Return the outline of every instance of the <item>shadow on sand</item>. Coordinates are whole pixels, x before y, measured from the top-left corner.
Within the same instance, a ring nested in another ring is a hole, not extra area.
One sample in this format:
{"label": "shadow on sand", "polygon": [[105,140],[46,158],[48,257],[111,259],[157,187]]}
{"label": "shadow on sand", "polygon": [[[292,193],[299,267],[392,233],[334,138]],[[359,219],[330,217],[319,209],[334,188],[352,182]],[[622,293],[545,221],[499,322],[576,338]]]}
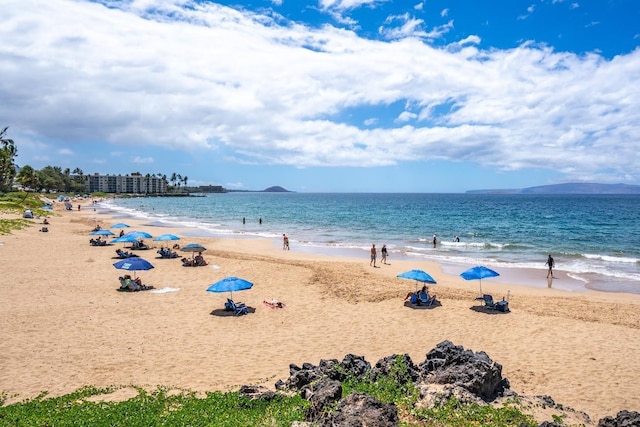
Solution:
{"label": "shadow on sand", "polygon": [[404,301],[404,306],[412,309],[421,310],[426,310],[433,309],[439,307],[443,306],[442,305],[440,301],[436,300],[433,304],[429,305],[421,305],[413,304],[409,301]]}
{"label": "shadow on sand", "polygon": [[489,314],[507,314],[510,312],[504,312],[484,306],[474,306],[470,307],[470,311],[471,310],[482,313]]}
{"label": "shadow on sand", "polygon": [[[233,311],[229,311],[224,309],[225,308],[221,308],[219,309],[215,309],[209,313],[213,316],[224,317],[236,317],[236,316]],[[256,309],[253,307],[247,306],[247,308],[248,314],[255,313]]]}

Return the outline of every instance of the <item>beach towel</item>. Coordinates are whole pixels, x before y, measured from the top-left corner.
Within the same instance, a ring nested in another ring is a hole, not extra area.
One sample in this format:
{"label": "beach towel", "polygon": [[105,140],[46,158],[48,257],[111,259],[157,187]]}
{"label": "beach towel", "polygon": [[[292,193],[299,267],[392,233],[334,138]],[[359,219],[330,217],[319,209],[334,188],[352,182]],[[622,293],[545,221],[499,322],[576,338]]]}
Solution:
{"label": "beach towel", "polygon": [[164,287],[163,288],[151,290],[150,292],[155,293],[165,293],[176,292],[180,290],[180,288]]}

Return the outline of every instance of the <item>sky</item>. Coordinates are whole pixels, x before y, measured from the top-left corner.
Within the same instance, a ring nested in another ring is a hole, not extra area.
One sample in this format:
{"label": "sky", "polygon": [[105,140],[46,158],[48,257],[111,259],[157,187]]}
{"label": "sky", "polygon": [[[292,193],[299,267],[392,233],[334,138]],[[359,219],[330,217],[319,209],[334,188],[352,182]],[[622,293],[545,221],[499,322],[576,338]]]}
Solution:
{"label": "sky", "polygon": [[277,185],[296,192],[403,192],[456,193],[479,189],[511,189],[569,182],[640,183],[640,11],[637,0],[490,0],[312,0],[193,1],[189,0],[2,0],[2,24],[0,28],[0,125],[18,148],[18,166],[80,168],[84,174],[176,173],[187,178],[187,185],[220,185],[232,190],[260,190]]}

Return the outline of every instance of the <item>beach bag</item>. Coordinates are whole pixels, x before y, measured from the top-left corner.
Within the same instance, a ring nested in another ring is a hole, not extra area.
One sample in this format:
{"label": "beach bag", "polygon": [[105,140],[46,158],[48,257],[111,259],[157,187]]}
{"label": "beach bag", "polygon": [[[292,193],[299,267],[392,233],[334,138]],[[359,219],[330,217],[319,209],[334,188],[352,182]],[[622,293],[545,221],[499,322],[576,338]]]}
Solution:
{"label": "beach bag", "polygon": [[508,301],[504,300],[500,301],[498,301],[495,305],[497,310],[501,312],[508,312],[509,310],[508,305]]}

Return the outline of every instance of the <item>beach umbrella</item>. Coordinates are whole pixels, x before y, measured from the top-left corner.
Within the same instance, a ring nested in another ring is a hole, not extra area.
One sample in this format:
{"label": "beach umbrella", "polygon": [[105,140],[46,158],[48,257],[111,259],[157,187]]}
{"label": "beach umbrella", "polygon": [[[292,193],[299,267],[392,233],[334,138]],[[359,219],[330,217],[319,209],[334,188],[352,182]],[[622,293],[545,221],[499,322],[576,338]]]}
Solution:
{"label": "beach umbrella", "polygon": [[112,265],[117,269],[125,270],[130,271],[134,271],[134,276],[136,271],[149,270],[155,267],[148,261],[140,257],[134,257],[121,260]]}
{"label": "beach umbrella", "polygon": [[180,240],[180,237],[177,236],[172,234],[163,234],[159,236],[158,236],[152,240],[156,241],[167,241]]}
{"label": "beach umbrella", "polygon": [[116,238],[111,241],[113,243],[133,243],[138,241],[138,238],[134,236],[128,235],[123,235],[123,236]]}
{"label": "beach umbrella", "polygon": [[192,258],[194,257],[196,252],[202,252],[207,250],[206,248],[201,245],[197,243],[190,243],[179,249],[182,251],[187,252],[191,252],[192,254]]}
{"label": "beach umbrella", "polygon": [[90,233],[92,235],[98,235],[107,236],[114,235],[114,233],[108,230],[103,229],[99,229]]}
{"label": "beach umbrella", "polygon": [[418,282],[424,283],[435,284],[437,283],[435,279],[427,273],[422,270],[414,269],[397,275],[396,277],[401,278],[412,280],[416,280],[416,292],[417,290],[417,286]]}
{"label": "beach umbrella", "polygon": [[231,300],[232,298],[232,292],[244,290],[252,288],[253,283],[241,278],[231,276],[223,279],[209,286],[206,291],[215,293],[230,292],[231,294]]}
{"label": "beach umbrella", "polygon": [[413,269],[397,275],[396,277],[412,280],[415,280],[416,288],[416,293],[418,289],[418,283],[424,283],[435,284],[437,283],[435,279],[427,273],[422,270],[417,269]]}
{"label": "beach umbrella", "polygon": [[206,248],[201,245],[197,243],[191,243],[184,246],[179,250],[181,250],[185,252],[194,252],[192,253],[206,251]]}
{"label": "beach umbrella", "polygon": [[129,228],[130,226],[128,224],[122,223],[117,223],[113,225],[109,228]]}
{"label": "beach umbrella", "polygon": [[152,235],[149,233],[142,231],[132,231],[127,233],[126,232],[125,236],[133,236],[136,238],[152,238]]}
{"label": "beach umbrella", "polygon": [[461,273],[460,276],[466,280],[479,280],[480,286],[480,294],[482,294],[481,281],[484,278],[496,277],[500,275],[499,273],[495,271],[484,266],[475,266]]}

